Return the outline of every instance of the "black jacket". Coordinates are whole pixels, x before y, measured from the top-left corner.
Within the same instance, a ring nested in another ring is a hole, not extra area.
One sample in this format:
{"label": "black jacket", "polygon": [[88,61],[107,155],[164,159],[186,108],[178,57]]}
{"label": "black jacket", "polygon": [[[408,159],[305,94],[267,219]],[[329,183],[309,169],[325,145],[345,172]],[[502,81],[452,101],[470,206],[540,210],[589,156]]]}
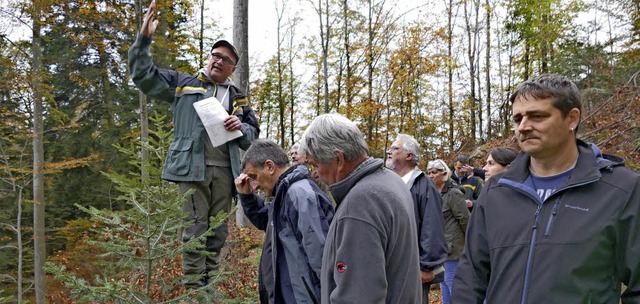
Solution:
{"label": "black jacket", "polygon": [[451,177],[451,179],[464,189],[463,193],[465,194],[465,198],[473,202],[473,206],[469,208],[470,212],[473,209],[481,192],[483,187],[483,183],[479,177],[474,176],[470,176],[466,174],[463,176],[458,176],[454,170]]}
{"label": "black jacket", "polygon": [[410,190],[414,203],[416,224],[417,225],[420,257],[420,267],[422,271],[428,272],[443,264],[447,257],[447,245],[444,232],[444,223],[442,211],[442,199],[437,188],[430,178],[418,169],[413,175],[409,182]]}
{"label": "black jacket", "polygon": [[[480,196],[477,206],[472,215],[466,238],[466,245],[457,270],[451,303],[483,303],[486,296],[487,303],[599,303],[618,304],[622,294],[622,303],[640,303],[640,226],[638,221],[640,213],[640,179],[638,174],[623,167],[622,159],[601,155],[595,147],[578,140],[579,157],[570,177],[551,195],[543,202],[532,188],[523,184],[529,174],[530,157],[522,152],[507,171],[491,178]],[[621,293],[621,282],[628,288]]]}

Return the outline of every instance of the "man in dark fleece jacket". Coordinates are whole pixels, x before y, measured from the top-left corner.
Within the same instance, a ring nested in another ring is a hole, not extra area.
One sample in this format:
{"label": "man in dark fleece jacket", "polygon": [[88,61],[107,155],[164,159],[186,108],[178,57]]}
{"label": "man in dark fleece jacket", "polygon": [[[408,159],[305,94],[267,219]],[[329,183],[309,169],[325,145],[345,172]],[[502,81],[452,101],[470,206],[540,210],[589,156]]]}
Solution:
{"label": "man in dark fleece jacket", "polygon": [[423,172],[417,167],[420,155],[420,145],[413,136],[406,134],[399,134],[387,151],[387,156],[386,166],[400,176],[410,189],[414,204],[415,218],[417,226],[421,275],[423,291],[423,304],[429,304],[429,292],[431,284],[442,282],[444,268],[443,264],[447,258],[447,243],[445,237],[441,195],[430,177]]}
{"label": "man in dark fleece jacket", "polygon": [[[512,163],[510,169],[491,177],[483,189],[467,230],[466,242],[453,285],[452,302],[457,304],[484,303],[542,303],[557,304],[572,303],[640,303],[640,227],[638,219],[640,212],[640,175],[624,167],[621,159],[602,155],[596,147],[577,139],[575,134],[580,121],[581,109],[580,95],[576,85],[564,77],[556,75],[547,75],[534,78],[521,84],[511,96],[515,134],[522,151]],[[623,283],[626,287],[624,292],[620,289]]]}
{"label": "man in dark fleece jacket", "polygon": [[383,159],[369,158],[367,144],[358,128],[353,122],[338,114],[323,114],[314,119],[304,134],[301,146],[310,164],[316,166],[316,171],[323,182],[329,185],[337,205],[336,212],[328,233],[323,254],[321,277],[321,303],[420,303],[422,299],[416,228],[412,198],[408,188],[397,174],[385,168]]}

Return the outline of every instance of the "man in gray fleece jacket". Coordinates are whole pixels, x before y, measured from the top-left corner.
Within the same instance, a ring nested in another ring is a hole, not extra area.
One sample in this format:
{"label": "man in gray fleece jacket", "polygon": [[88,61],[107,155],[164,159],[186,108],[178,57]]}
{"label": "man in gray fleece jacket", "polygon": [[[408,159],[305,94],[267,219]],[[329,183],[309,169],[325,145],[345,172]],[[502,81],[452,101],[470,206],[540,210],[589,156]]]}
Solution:
{"label": "man in gray fleece jacket", "polygon": [[300,148],[306,155],[310,165],[315,166],[321,180],[329,186],[337,204],[335,216],[330,226],[324,248],[320,282],[322,303],[420,303],[422,298],[416,226],[411,194],[401,178],[394,172],[385,168],[383,159],[369,158],[367,144],[358,128],[353,122],[338,114],[325,114],[315,118],[306,131]]}

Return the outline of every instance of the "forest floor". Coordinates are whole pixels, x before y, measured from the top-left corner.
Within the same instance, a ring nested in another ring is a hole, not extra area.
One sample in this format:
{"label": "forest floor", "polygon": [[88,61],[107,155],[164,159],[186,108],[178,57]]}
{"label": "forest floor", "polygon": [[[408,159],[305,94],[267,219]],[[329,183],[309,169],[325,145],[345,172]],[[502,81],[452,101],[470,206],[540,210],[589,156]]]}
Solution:
{"label": "forest floor", "polygon": [[[233,217],[229,222],[229,234],[221,255],[221,268],[220,275],[214,280],[221,299],[216,303],[241,304],[250,304],[259,303],[258,288],[258,271],[264,236],[264,232],[259,230],[250,224],[246,227],[238,227]],[[92,262],[102,253],[88,243],[84,237],[79,237],[64,251],[60,251],[48,258],[53,262],[64,266],[76,275],[90,281],[97,274],[101,272],[100,267]],[[49,275],[47,299],[48,303],[80,303],[74,295],[74,291],[69,289],[65,284]],[[180,279],[182,272],[182,260],[180,256],[172,260],[167,260],[154,276],[154,279],[162,279],[168,281],[175,279]],[[163,288],[155,286],[151,295],[152,300],[156,302],[170,301],[184,293],[184,286],[180,284],[171,284]],[[138,275],[134,272],[123,276],[120,280],[141,288],[145,285],[144,276]],[[439,286],[432,286],[430,297],[430,304],[442,304],[441,300]],[[86,220],[74,222],[82,227],[87,224]],[[34,303],[33,295],[27,296],[29,302]]]}
{"label": "forest floor", "polygon": [[[218,289],[226,294],[229,299],[235,299],[240,303],[258,303],[257,293],[257,275],[264,233],[251,225],[241,228],[236,225],[235,220],[231,219],[229,223],[229,235],[224,249],[222,255],[222,263],[227,265],[228,272],[235,274],[225,278],[219,285]],[[439,286],[433,286],[430,295],[430,304],[442,304],[441,300]]]}

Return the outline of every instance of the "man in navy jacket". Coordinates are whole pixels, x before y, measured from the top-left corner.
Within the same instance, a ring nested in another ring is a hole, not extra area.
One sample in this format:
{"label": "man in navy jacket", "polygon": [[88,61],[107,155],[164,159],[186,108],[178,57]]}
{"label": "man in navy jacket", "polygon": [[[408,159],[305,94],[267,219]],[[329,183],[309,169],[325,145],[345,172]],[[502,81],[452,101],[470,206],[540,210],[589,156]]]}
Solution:
{"label": "man in navy jacket", "polygon": [[417,167],[420,155],[420,146],[413,136],[405,134],[399,134],[387,151],[387,156],[386,166],[398,174],[409,187],[413,198],[417,228],[420,259],[421,279],[423,286],[423,303],[429,303],[428,297],[431,284],[441,282],[442,275],[436,276],[444,272],[443,264],[447,257],[447,245],[444,232],[444,223],[442,209],[442,198],[432,179]]}
{"label": "man in navy jacket", "polygon": [[[640,175],[624,167],[621,159],[601,154],[598,148],[575,138],[581,114],[581,99],[576,85],[564,77],[556,75],[547,75],[534,78],[521,84],[511,96],[515,134],[522,151],[511,164],[510,169],[489,179],[481,194],[467,230],[465,247],[457,271],[453,287],[452,303],[510,303],[602,303],[611,304],[640,302],[640,227],[638,219],[640,212]],[[620,289],[623,283],[626,287],[624,292]]]}

